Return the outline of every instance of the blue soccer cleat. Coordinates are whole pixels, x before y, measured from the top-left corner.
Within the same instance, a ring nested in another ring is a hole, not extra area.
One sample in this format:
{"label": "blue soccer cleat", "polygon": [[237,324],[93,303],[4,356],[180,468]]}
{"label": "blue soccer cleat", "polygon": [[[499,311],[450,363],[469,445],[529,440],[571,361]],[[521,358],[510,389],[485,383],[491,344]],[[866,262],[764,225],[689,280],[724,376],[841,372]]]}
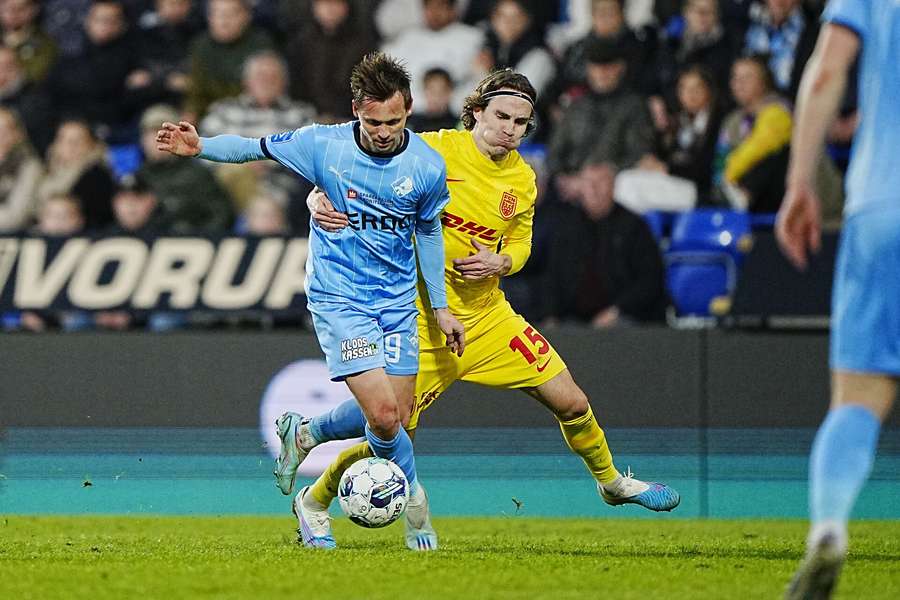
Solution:
{"label": "blue soccer cleat", "polygon": [[297,470],[308,454],[308,450],[302,448],[298,441],[298,428],[306,426],[309,420],[296,413],[286,412],[276,420],[276,426],[281,445],[280,452],[275,464],[274,474],[277,485],[283,494],[288,495],[293,491]]}
{"label": "blue soccer cleat", "polygon": [[303,498],[310,488],[308,486],[301,489],[292,502],[292,512],[297,517],[299,526],[297,530],[298,536],[297,543],[305,547],[320,549],[336,549],[336,543],[332,533],[329,512],[325,510],[313,510],[303,505]]}
{"label": "blue soccer cleat", "polygon": [[785,594],[785,600],[827,600],[831,597],[846,556],[846,540],[834,534],[826,534],[815,543],[809,545],[806,555],[797,570]]}
{"label": "blue soccer cleat", "polygon": [[415,498],[411,496],[407,504],[405,518],[405,534],[406,544],[409,549],[415,551],[429,551],[438,549],[438,536],[431,523],[430,518],[427,495],[421,484],[417,483],[419,491]]}
{"label": "blue soccer cleat", "polygon": [[670,511],[680,504],[680,496],[677,491],[664,484],[655,482],[644,482],[634,478],[629,468],[618,480],[605,486],[598,482],[597,486],[599,494],[606,503],[613,506],[628,504],[637,504],[653,511]]}

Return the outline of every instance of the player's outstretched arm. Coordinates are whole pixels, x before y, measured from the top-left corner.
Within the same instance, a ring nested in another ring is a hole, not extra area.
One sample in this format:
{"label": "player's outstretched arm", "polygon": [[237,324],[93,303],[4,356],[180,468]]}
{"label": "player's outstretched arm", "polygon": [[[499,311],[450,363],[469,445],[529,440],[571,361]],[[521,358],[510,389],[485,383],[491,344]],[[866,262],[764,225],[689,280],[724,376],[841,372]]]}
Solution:
{"label": "player's outstretched arm", "polygon": [[346,214],[335,210],[333,205],[324,192],[317,187],[314,187],[307,196],[307,206],[314,221],[319,227],[328,232],[337,232],[349,225],[349,220]]}
{"label": "player's outstretched arm", "polygon": [[177,124],[169,122],[164,122],[158,131],[156,139],[158,150],[171,153],[177,156],[190,157],[199,155],[202,149],[199,135],[195,127],[190,123],[186,121],[181,121]]}

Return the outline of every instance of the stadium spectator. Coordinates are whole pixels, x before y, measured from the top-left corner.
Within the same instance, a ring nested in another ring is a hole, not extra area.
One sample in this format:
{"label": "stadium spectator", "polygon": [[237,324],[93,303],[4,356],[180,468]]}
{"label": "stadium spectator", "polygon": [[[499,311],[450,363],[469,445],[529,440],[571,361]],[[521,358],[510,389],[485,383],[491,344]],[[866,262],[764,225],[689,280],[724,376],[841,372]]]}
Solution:
{"label": "stadium spectator", "polygon": [[801,0],[765,0],[765,3],[757,4],[750,12],[751,22],[744,39],[744,51],[749,54],[765,54],[769,56],[768,65],[772,73],[776,89],[792,101],[796,96],[803,68],[811,55],[818,35],[819,27],[817,18],[803,6]]}
{"label": "stadium spectator", "polygon": [[[118,183],[113,200],[115,222],[103,232],[108,236],[123,236],[144,238],[150,240],[164,232],[159,203],[153,191],[141,176],[131,174],[123,177]],[[168,330],[185,325],[188,317],[184,314],[165,311],[155,311],[151,312],[130,310],[109,310],[93,313],[93,324],[100,329],[119,331],[145,326],[154,331]]]}
{"label": "stadium spectator", "polygon": [[[531,17],[532,25],[539,36],[543,37],[549,25],[559,20],[560,14],[560,2],[549,2],[545,0],[522,0],[521,4],[523,8]],[[465,4],[465,9],[462,14],[461,21],[467,24],[484,27],[488,24],[492,17],[491,13],[499,2],[495,0],[468,0]]]}
{"label": "stadium spectator", "polygon": [[21,117],[29,138],[40,155],[44,154],[52,138],[56,116],[52,108],[49,96],[39,85],[26,79],[15,51],[5,46],[0,46],[0,106],[13,110]]}
{"label": "stadium spectator", "polygon": [[28,141],[25,130],[16,113],[6,108],[0,108],[0,233],[12,233],[24,230],[34,216],[34,206],[35,192],[42,173],[42,164]]}
{"label": "stadium spectator", "polygon": [[347,83],[353,66],[377,45],[373,31],[359,26],[353,15],[351,4],[346,0],[312,0],[312,19],[286,44],[285,53],[289,66],[291,97],[311,103],[319,115],[319,122],[341,122],[351,117],[351,95]]}
{"label": "stadium spectator", "polygon": [[104,232],[107,235],[123,235],[139,237],[153,236],[162,232],[162,217],[157,197],[149,185],[141,175],[132,174],[124,176],[119,182],[112,200],[115,220]]}
{"label": "stadium spectator", "polygon": [[772,75],[763,56],[750,56],[737,59],[732,68],[731,92],[738,105],[724,120],[717,145],[714,181],[722,198],[735,209],[756,212],[776,212],[784,194],[784,179],[786,172],[792,124],[792,118],[788,102],[777,92]]}
{"label": "stadium spectator", "polygon": [[[239,96],[218,101],[211,106],[209,112],[200,124],[205,136],[213,136],[227,133],[250,137],[264,137],[272,132],[293,130],[316,121],[315,109],[309,104],[293,100],[287,95],[288,71],[285,61],[274,51],[263,51],[248,58],[244,66],[243,91]],[[284,167],[273,161],[256,161],[242,164],[216,164],[214,168],[220,180],[230,193],[239,212],[255,196],[265,192],[275,194],[286,203],[292,198],[305,204],[305,198],[312,186],[298,178]]]}
{"label": "stadium spectator", "polygon": [[647,156],[639,162],[636,168],[622,172],[617,176],[615,196],[618,202],[635,212],[642,213],[648,210],[681,211],[690,209],[697,203],[710,203],[712,171],[722,114],[716,86],[711,74],[702,65],[695,65],[682,72],[677,81],[677,110],[667,118],[659,137],[660,143],[656,154]]}
{"label": "stadium spectator", "polygon": [[288,234],[288,229],[284,205],[274,198],[268,196],[260,195],[251,200],[242,216],[245,225],[243,233],[256,236],[278,236]]}
{"label": "stadium spectator", "polygon": [[[268,0],[278,3],[277,13],[278,17],[277,28],[283,39],[288,40],[292,39],[296,36],[315,18],[314,5],[315,0]],[[354,30],[373,32],[375,27],[375,12],[381,8],[382,4],[387,4],[390,0],[386,2],[373,2],[369,0],[348,0],[352,25]],[[420,2],[420,0],[402,0],[406,2]],[[377,33],[372,33],[373,39],[378,37]]]}
{"label": "stadium spectator", "polygon": [[658,79],[658,87],[655,92],[661,95],[668,101],[670,106],[674,106],[674,95],[678,74],[687,67],[697,64],[703,65],[713,76],[717,89],[727,90],[731,65],[736,54],[733,43],[728,37],[720,20],[718,0],[687,0],[684,4],[681,21],[678,26],[670,26],[663,31],[662,47],[657,57],[656,67]]}
{"label": "stadium spectator", "polygon": [[425,25],[425,20],[422,0],[382,0],[378,5],[374,14],[374,22],[378,33],[384,42],[391,42],[406,31],[414,29],[422,29]]}
{"label": "stadium spectator", "polygon": [[[449,73],[454,82],[462,82],[481,77],[475,70],[475,61],[484,43],[485,37],[479,29],[459,22],[455,0],[422,0],[425,26],[404,32],[393,42],[384,46],[383,51],[404,61],[411,76],[414,113],[425,112],[423,82],[425,73],[430,69],[441,68]],[[451,103],[453,112],[459,113],[462,108],[467,87],[460,85]]]}
{"label": "stadium spectator", "polygon": [[548,169],[555,178],[555,184],[547,191],[551,194],[560,193],[564,199],[574,197],[577,188],[575,175],[585,164],[611,162],[618,170],[630,168],[654,150],[655,134],[652,120],[644,98],[628,89],[624,80],[627,68],[625,50],[619,46],[599,39],[593,39],[586,49],[588,93],[577,99],[564,114],[552,133],[547,154]]}
{"label": "stadium spectator", "polygon": [[[79,201],[76,197],[66,194],[56,194],[48,197],[39,205],[37,224],[29,231],[31,235],[55,238],[67,238],[83,233],[85,226],[85,218]],[[41,332],[53,327],[58,327],[65,331],[77,331],[91,328],[93,324],[92,316],[88,312],[73,310],[42,310],[40,311],[23,311],[18,316],[18,326],[28,331]]]}
{"label": "stadium spectator", "polygon": [[13,49],[19,58],[26,77],[31,81],[40,82],[45,79],[57,58],[58,50],[54,40],[38,25],[38,17],[40,9],[39,3],[34,0],[4,0],[0,6],[0,26],[2,26],[2,45]]}
{"label": "stadium spectator", "polygon": [[148,99],[144,102],[161,102],[177,105],[181,104],[190,82],[188,52],[190,42],[202,29],[202,23],[194,9],[194,0],[155,0],[155,11],[146,13],[139,21],[139,70],[132,73],[129,77],[134,84],[140,83]]}
{"label": "stadium spectator", "polygon": [[562,59],[558,76],[550,92],[552,102],[559,96],[564,95],[563,104],[567,103],[569,97],[578,97],[587,86],[587,49],[598,40],[603,41],[618,48],[627,63],[627,79],[632,88],[647,93],[653,91],[655,84],[652,78],[654,71],[647,68],[653,58],[654,48],[653,40],[645,30],[634,31],[626,26],[623,9],[622,0],[591,0],[591,30],[587,35],[570,46],[565,52]]}
{"label": "stadium spectator", "polygon": [[602,328],[636,322],[663,321],[667,304],[662,260],[655,240],[644,220],[614,201],[615,169],[611,164],[588,164],[579,172],[578,191],[574,204],[556,203],[542,217],[550,220],[552,230],[566,234],[549,236],[545,267],[540,289],[545,304],[542,312],[549,322],[574,320]]}
{"label": "stadium spectator", "polygon": [[498,0],[491,11],[484,47],[476,58],[475,72],[471,74],[469,85],[460,86],[466,90],[474,86],[490,72],[496,69],[510,68],[525,75],[530,81],[540,96],[556,76],[556,66],[554,58],[546,47],[543,38],[543,30],[535,24],[533,8],[529,3],[523,0]]}
{"label": "stadium spectator", "polygon": [[187,120],[198,120],[204,116],[210,104],[218,100],[239,94],[241,90],[241,69],[246,59],[257,52],[271,48],[274,44],[266,32],[252,25],[250,8],[247,0],[210,0],[207,6],[208,31],[195,37],[190,47],[190,83],[186,102]]}
{"label": "stadium spectator", "polygon": [[98,135],[105,141],[119,141],[123,138],[135,137],[128,125],[136,110],[135,99],[131,92],[132,87],[127,81],[128,76],[137,66],[137,48],[132,37],[128,34],[123,5],[119,0],[97,0],[92,4],[84,24],[86,39],[82,52],[59,60],[49,74],[47,82],[50,94],[57,111],[67,117],[83,117],[96,127]]}
{"label": "stadium spectator", "polygon": [[38,202],[42,204],[51,198],[61,195],[70,195],[78,200],[87,230],[93,230],[107,226],[113,219],[111,202],[114,186],[112,175],[106,163],[106,149],[85,121],[69,119],[62,122],[57,129],[55,137],[48,150],[46,172],[38,186],[37,195]]}
{"label": "stadium spectator", "polygon": [[156,195],[161,206],[166,228],[175,233],[207,232],[211,233],[228,231],[231,226],[234,212],[231,199],[213,175],[211,170],[197,161],[182,161],[168,153],[157,150],[156,133],[163,122],[178,122],[178,114],[173,107],[157,105],[146,110],[141,118],[141,145],[146,160],[136,173],[144,179]]}
{"label": "stadium spectator", "polygon": [[424,112],[414,114],[408,119],[407,127],[416,132],[433,131],[456,128],[460,118],[451,110],[450,105],[454,91],[454,85],[450,74],[442,68],[434,68],[427,70],[423,78],[423,96],[425,108]]}

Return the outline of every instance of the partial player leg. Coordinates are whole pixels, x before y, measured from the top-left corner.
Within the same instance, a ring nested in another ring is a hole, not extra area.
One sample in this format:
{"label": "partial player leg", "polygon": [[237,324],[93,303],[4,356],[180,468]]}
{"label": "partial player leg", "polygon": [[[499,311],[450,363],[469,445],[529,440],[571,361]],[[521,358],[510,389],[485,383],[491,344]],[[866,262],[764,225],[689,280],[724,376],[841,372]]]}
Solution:
{"label": "partial player leg", "polygon": [[290,494],[293,489],[297,470],[310,451],[318,444],[333,440],[348,439],[365,436],[365,417],[356,400],[352,398],[322,415],[308,418],[293,412],[286,412],[275,422],[281,445],[274,472],[276,484],[285,495]]}
{"label": "partial player leg", "polygon": [[882,375],[835,371],[832,378],[832,404],[828,415],[817,432],[810,458],[810,501],[811,527],[807,541],[807,553],[791,583],[786,596],[790,600],[830,597],[845,557],[848,543],[847,527],[850,514],[860,491],[870,473],[875,454],[881,423],[890,411],[896,392],[896,382],[892,378]]}
{"label": "partial player leg", "polygon": [[623,475],[616,470],[604,433],[594,416],[587,398],[566,369],[548,381],[534,388],[526,388],[525,391],[537,399],[551,410],[559,422],[564,439],[571,450],[580,456],[596,481],[599,494],[607,504],[614,505],[633,503],[655,511],[670,511],[680,503],[680,496],[675,490],[661,483],[640,481],[632,477],[630,471]]}

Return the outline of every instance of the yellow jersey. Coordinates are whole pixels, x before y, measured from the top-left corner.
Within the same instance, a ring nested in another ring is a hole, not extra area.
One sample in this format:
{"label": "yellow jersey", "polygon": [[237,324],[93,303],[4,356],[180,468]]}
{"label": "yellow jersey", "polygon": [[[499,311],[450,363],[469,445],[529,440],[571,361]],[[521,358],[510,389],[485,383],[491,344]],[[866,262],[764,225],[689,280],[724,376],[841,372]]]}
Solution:
{"label": "yellow jersey", "polygon": [[[467,326],[490,306],[504,299],[496,277],[480,281],[465,281],[453,267],[452,259],[465,257],[478,252],[472,244],[473,239],[513,259],[509,275],[521,269],[530,255],[534,212],[537,191],[535,173],[517,151],[512,151],[501,161],[496,162],[479,151],[470,131],[442,130],[419,134],[422,139],[442,156],[446,163],[450,200],[443,212],[442,219],[445,254],[445,278],[449,310]],[[435,323],[420,277],[419,310],[431,329]],[[420,336],[426,336],[420,321]]]}

